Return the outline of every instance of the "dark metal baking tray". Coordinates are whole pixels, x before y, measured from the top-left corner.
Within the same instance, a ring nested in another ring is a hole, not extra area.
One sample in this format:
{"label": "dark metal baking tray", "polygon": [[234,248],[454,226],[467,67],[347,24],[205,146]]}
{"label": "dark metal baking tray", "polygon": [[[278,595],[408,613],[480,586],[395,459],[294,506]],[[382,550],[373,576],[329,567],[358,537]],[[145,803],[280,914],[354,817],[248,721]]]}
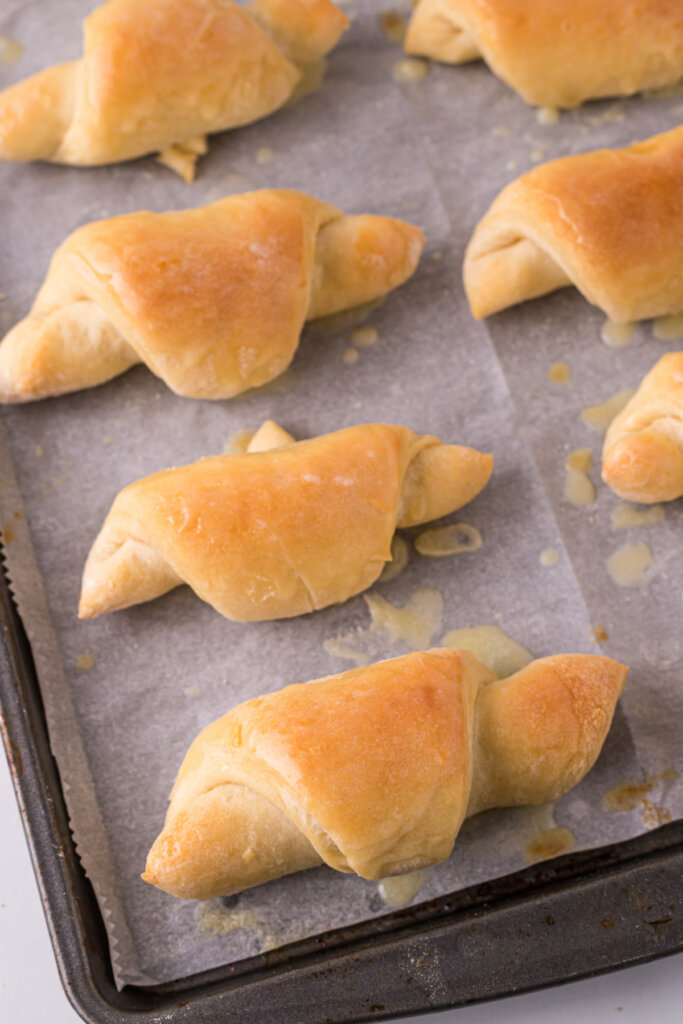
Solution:
{"label": "dark metal baking tray", "polygon": [[563,858],[356,926],[309,939],[215,970],[156,987],[115,989],[105,928],[94,896],[74,848],[56,764],[51,756],[41,696],[29,645],[3,575],[0,579],[0,699],[3,737],[58,966],[67,996],[82,1017],[93,1024],[172,1022],[178,1024],[222,1021],[239,1024],[265,1019],[294,1024],[342,1024],[454,1007],[593,975],[683,950],[683,821],[675,822],[629,842]]}

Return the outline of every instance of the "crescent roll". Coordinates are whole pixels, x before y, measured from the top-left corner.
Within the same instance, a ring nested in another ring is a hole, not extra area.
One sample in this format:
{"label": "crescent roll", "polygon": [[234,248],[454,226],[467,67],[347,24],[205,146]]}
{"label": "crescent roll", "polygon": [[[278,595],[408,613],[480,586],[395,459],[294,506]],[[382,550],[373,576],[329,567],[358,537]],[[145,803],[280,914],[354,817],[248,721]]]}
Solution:
{"label": "crescent roll", "polygon": [[142,361],[178,395],[206,399],[224,399],[272,380],[286,369],[296,352],[305,321],[360,305],[395,289],[415,271],[425,240],[420,229],[393,218],[366,215],[346,216],[335,207],[295,191],[265,190],[229,197],[209,206],[176,213],[136,213],[90,224],[75,231],[58,249],[29,315],[9,332],[0,346],[0,402],[23,402],[96,386]]}
{"label": "crescent roll", "polygon": [[22,161],[39,160],[82,166],[109,164],[168,149],[177,144],[197,151],[197,137],[252,123],[275,111],[291,97],[301,77],[299,65],[318,60],[334,47],[349,21],[331,0],[256,0],[241,7],[227,0],[110,0],[84,19],[84,56],[79,60],[56,65],[13,86],[0,94],[0,160]]}
{"label": "crescent roll", "polygon": [[662,357],[644,378],[637,392],[611,423],[606,435],[603,451],[602,479],[621,497],[632,502],[649,504],[677,499],[683,495],[683,352],[672,352]]}
{"label": "crescent roll", "polygon": [[391,555],[391,541],[396,528],[414,526],[449,514],[474,498],[489,481],[493,458],[468,448],[443,444],[434,437],[417,435],[405,427],[368,423],[299,443],[290,443],[279,433],[265,443],[261,430],[247,453],[205,458],[191,465],[156,473],[120,491],[89,554],[83,576],[79,615],[85,618],[150,600],[184,583],[225,617],[242,622],[297,616],[346,600],[374,584]]}
{"label": "crescent roll", "polygon": [[306,684],[293,685],[240,705],[199,733],[185,758],[172,791],[166,822],[148,857],[144,880],[174,895],[198,900],[230,894],[321,863],[371,879],[409,872],[447,859],[465,817],[490,808],[543,803],[557,799],[580,781],[596,761],[608,731],[628,670],[608,657],[564,654],[536,661],[502,681],[467,651],[437,649],[408,655]]}
{"label": "crescent roll", "polygon": [[679,273],[683,257],[683,126],[619,150],[606,149],[552,161],[529,171],[504,188],[477,226],[464,257],[464,282],[472,313],[478,319],[568,285],[574,285],[589,302],[603,310],[611,320],[624,323],[683,311],[683,274]]}
{"label": "crescent roll", "polygon": [[588,99],[631,94],[677,82],[683,75],[683,13],[679,0],[651,0],[639,4],[618,0],[503,0],[420,0],[409,23],[405,41],[406,52],[457,65],[483,57],[490,70],[531,104],[549,107],[573,108]]}

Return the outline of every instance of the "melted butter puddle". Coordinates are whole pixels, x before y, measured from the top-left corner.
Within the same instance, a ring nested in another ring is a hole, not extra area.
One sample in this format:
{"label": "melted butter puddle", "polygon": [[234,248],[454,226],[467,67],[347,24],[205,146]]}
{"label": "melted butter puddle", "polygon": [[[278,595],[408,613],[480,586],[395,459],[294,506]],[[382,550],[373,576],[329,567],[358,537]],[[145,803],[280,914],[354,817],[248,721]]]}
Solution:
{"label": "melted butter puddle", "polygon": [[251,910],[241,910],[227,911],[220,907],[201,904],[197,916],[198,930],[203,934],[215,935],[228,933],[240,929],[258,929],[261,922]]}
{"label": "melted butter puddle", "polygon": [[636,778],[627,778],[609,789],[603,794],[602,801],[603,808],[606,812],[611,813],[640,810],[642,820],[644,825],[649,828],[654,828],[671,821],[671,814],[669,810],[652,802],[649,797],[654,788],[667,781],[674,781],[679,777],[677,772],[671,768],[654,775],[646,776],[644,780]]}
{"label": "melted butter puddle", "polygon": [[362,327],[356,329],[352,332],[350,340],[352,345],[358,348],[362,348],[371,346],[377,342],[379,335],[377,329],[370,327]]}
{"label": "melted butter puddle", "polygon": [[483,539],[479,531],[473,526],[463,523],[458,523],[449,526],[429,529],[419,534],[414,541],[415,548],[421,556],[437,558],[450,556],[464,552],[472,552],[480,549],[483,545]]}
{"label": "melted butter puddle", "polygon": [[378,887],[379,896],[384,904],[389,907],[398,908],[405,906],[413,902],[426,883],[430,874],[430,869],[426,868],[402,875],[388,877],[380,880]]}
{"label": "melted butter puddle", "polygon": [[256,431],[244,429],[236,432],[230,435],[226,441],[223,450],[224,454],[245,454]]}
{"label": "melted butter puddle", "polygon": [[576,449],[565,460],[566,473],[564,487],[564,498],[576,507],[584,507],[593,503],[596,498],[596,491],[592,481],[586,476],[593,464],[591,449]]}
{"label": "melted butter puddle", "polygon": [[410,558],[410,551],[407,543],[400,535],[395,534],[392,540],[391,547],[391,561],[386,562],[378,581],[378,582],[385,583],[397,578],[407,566]]}
{"label": "melted butter puddle", "polygon": [[530,837],[524,842],[523,849],[524,858],[529,864],[559,856],[569,852],[574,848],[576,841],[574,834],[567,828],[557,825],[554,816],[554,803],[539,805],[528,810],[527,817],[534,831]]}
{"label": "melted butter puddle", "polygon": [[441,645],[458,650],[465,650],[470,652],[499,678],[504,678],[515,673],[523,668],[533,660],[533,655],[524,647],[505,633],[496,625],[488,624],[477,627],[459,629],[448,632],[441,641]]}
{"label": "melted butter puddle", "polygon": [[604,433],[613,419],[626,405],[636,392],[632,389],[623,389],[612,396],[604,402],[585,408],[580,414],[581,421],[599,433]]}
{"label": "melted butter puddle", "polygon": [[272,931],[253,911],[245,909],[235,909],[229,910],[220,905],[209,902],[199,904],[196,914],[197,931],[201,934],[215,936],[232,933],[239,930],[244,930],[255,934],[260,942],[262,951],[272,949],[284,944],[287,940],[285,936]]}
{"label": "melted butter puddle", "polygon": [[415,650],[423,649],[429,646],[434,635],[441,630],[443,614],[443,595],[435,588],[421,588],[416,590],[403,608],[396,606],[377,594],[367,594],[364,598],[371,615],[370,631],[385,630],[392,641],[402,641]]}
{"label": "melted butter puddle", "polygon": [[563,384],[568,383],[571,378],[571,369],[568,363],[564,362],[555,362],[549,367],[547,377],[552,383]]}
{"label": "melted butter puddle", "polygon": [[323,83],[327,69],[327,61],[323,57],[319,60],[298,66],[301,76],[293,93],[284,106],[284,110],[295,106],[303,99],[319,91]]}
{"label": "melted butter puddle", "polygon": [[625,346],[632,340],[635,330],[635,323],[631,322],[624,323],[620,323],[607,319],[602,326],[600,334],[601,339],[606,346],[613,348],[617,348]]}
{"label": "melted butter puddle", "polygon": [[323,641],[323,648],[329,654],[335,657],[350,661],[359,666],[369,665],[372,660],[371,656],[353,647],[346,641],[342,638],[328,638]]}
{"label": "melted butter puddle", "polygon": [[328,654],[351,661],[358,665],[365,665],[386,656],[382,634],[388,635],[389,641],[406,643],[412,650],[422,650],[429,647],[435,634],[441,631],[443,614],[443,596],[438,590],[431,588],[421,588],[414,591],[410,598],[403,607],[395,606],[378,594],[372,593],[363,595],[371,618],[369,627],[324,640],[323,647]]}
{"label": "melted butter puddle", "polygon": [[613,553],[607,560],[607,568],[610,576],[617,585],[626,588],[634,587],[643,582],[647,570],[653,563],[653,556],[651,550],[647,544],[641,543],[639,544],[626,544]]}
{"label": "melted butter puddle", "polygon": [[[339,333],[359,326],[368,318],[371,313],[382,305],[386,300],[386,295],[379,298],[342,311],[307,322],[305,329],[308,337],[316,337]],[[357,347],[363,347],[362,341],[359,345],[351,335],[351,344]],[[374,328],[367,328],[366,331],[374,331]]]}
{"label": "melted butter puddle", "polygon": [[429,65],[427,61],[419,58],[404,58],[394,64],[392,71],[392,76],[396,82],[409,83],[416,82],[424,79],[429,72]]}
{"label": "melted butter puddle", "polygon": [[559,563],[559,552],[553,548],[546,548],[539,554],[539,562],[542,567],[551,567]]}
{"label": "melted butter puddle", "polygon": [[662,505],[654,505],[644,509],[624,503],[617,506],[613,509],[611,516],[611,529],[614,531],[642,526],[653,525],[665,521],[666,517],[666,508]]}
{"label": "melted butter puddle", "polygon": [[524,845],[524,858],[529,863],[534,863],[559,856],[570,852],[576,844],[576,839],[573,833],[566,827],[555,826],[555,827],[539,832]]}
{"label": "melted butter puddle", "polygon": [[539,124],[546,125],[556,124],[559,120],[560,116],[560,111],[554,107],[541,107],[536,110],[536,118]]}
{"label": "melted butter puddle", "polygon": [[23,47],[19,42],[5,35],[0,35],[0,65],[8,66],[18,62],[24,52]]}
{"label": "melted butter puddle", "polygon": [[658,340],[667,341],[683,338],[683,313],[671,315],[658,318],[654,321],[653,328],[653,334]]}
{"label": "melted butter puddle", "polygon": [[399,44],[403,43],[406,34],[407,26],[407,22],[405,18],[392,10],[388,10],[380,14],[377,19],[381,29],[390,42]]}

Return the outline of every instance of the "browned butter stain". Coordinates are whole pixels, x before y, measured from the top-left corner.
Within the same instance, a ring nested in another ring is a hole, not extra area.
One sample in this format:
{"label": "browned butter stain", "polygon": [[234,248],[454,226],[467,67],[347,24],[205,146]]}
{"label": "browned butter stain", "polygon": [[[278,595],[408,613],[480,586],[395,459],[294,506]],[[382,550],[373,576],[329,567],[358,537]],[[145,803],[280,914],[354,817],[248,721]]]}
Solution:
{"label": "browned butter stain", "polygon": [[378,16],[379,25],[386,36],[390,41],[398,44],[402,43],[406,34],[407,23],[405,18],[393,10],[389,10],[382,13]]}
{"label": "browned butter stain", "polygon": [[11,543],[12,541],[16,539],[16,535],[11,523],[7,523],[1,527],[1,535],[2,543],[7,544]]}
{"label": "browned butter stain", "polygon": [[648,798],[652,791],[659,783],[673,781],[678,778],[678,773],[673,769],[667,769],[659,773],[647,776],[643,780],[637,779],[625,779],[604,793],[602,801],[603,809],[610,813],[640,810],[643,823],[649,828],[655,828],[671,821],[671,814],[667,808],[655,804]]}
{"label": "browned butter stain", "polygon": [[8,66],[17,62],[21,57],[23,53],[23,46],[16,40],[5,35],[0,35],[0,65],[4,65]]}
{"label": "browned butter stain", "polygon": [[536,833],[524,846],[524,856],[527,862],[532,863],[556,857],[569,852],[574,848],[576,841],[574,834],[568,829],[564,827],[556,827]]}
{"label": "browned butter stain", "polygon": [[608,635],[606,631],[603,627],[599,625],[595,625],[592,629],[591,634],[592,638],[595,643],[600,644],[607,642],[608,638]]}

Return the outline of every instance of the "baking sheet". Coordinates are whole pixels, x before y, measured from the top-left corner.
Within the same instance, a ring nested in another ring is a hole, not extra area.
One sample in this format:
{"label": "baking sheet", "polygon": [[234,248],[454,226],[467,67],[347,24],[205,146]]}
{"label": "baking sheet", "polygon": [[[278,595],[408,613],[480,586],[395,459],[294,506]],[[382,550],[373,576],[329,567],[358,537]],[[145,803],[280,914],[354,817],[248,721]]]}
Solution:
{"label": "baking sheet", "polygon": [[[561,651],[605,652],[631,664],[631,679],[599,763],[587,779],[552,809],[491,812],[465,823],[451,860],[428,873],[418,898],[428,898],[523,867],[531,841],[558,825],[570,831],[578,849],[623,840],[683,812],[681,772],[681,501],[668,506],[665,522],[613,533],[609,517],[618,500],[600,483],[595,505],[577,510],[563,499],[564,458],[572,448],[592,447],[599,467],[600,438],[578,420],[581,409],[637,382],[663,351],[683,345],[657,342],[646,324],[626,348],[609,350],[599,339],[603,317],[570,290],[502,314],[485,326],[472,322],[459,284],[462,253],[473,225],[501,186],[537,160],[608,143],[618,145],[680,123],[682,98],[592,104],[547,126],[481,65],[432,69],[422,81],[396,83],[392,70],[403,55],[378,26],[376,2],[360,0],[346,7],[357,18],[330,60],[323,88],[262,123],[215,138],[190,187],[151,160],[96,170],[6,165],[0,168],[0,293],[0,327],[7,329],[28,310],[54,249],[70,231],[86,221],[132,210],[186,208],[234,191],[268,186],[302,188],[351,212],[382,212],[421,224],[429,245],[415,278],[367,316],[380,338],[352,364],[343,361],[352,328],[307,329],[292,369],[275,387],[225,403],[177,399],[143,367],[88,393],[4,410],[0,457],[0,513],[9,575],[36,658],[49,724],[78,847],[105,915],[117,984],[150,983],[188,975],[277,945],[386,912],[377,885],[321,868],[221,901],[199,904],[176,901],[139,881],[147,850],[160,828],[170,787],[185,750],[199,729],[241,699],[351,666],[329,652],[344,644],[371,657],[395,656],[410,646],[369,628],[370,615],[364,598],[298,620],[248,625],[226,622],[183,587],[155,602],[87,623],[75,615],[84,558],[118,489],[142,475],[222,450],[230,436],[271,416],[300,439],[367,420],[397,422],[496,454],[494,477],[480,498],[450,519],[475,525],[485,541],[479,551],[438,560],[413,555],[403,574],[373,590],[400,607],[424,587],[435,592],[431,643],[452,629],[495,623],[538,656]],[[0,16],[0,31],[25,46],[20,62],[0,69],[0,86],[80,51],[78,21],[93,2],[9,0]],[[606,572],[606,557],[628,540],[649,544],[654,561],[641,586],[618,588]],[[618,805],[633,808],[605,813],[602,798],[625,780],[636,780]],[[571,363],[571,382],[558,386],[546,378],[551,362]],[[557,565],[541,566],[540,552],[557,550]],[[610,638],[598,648],[591,631],[598,625]]]}

